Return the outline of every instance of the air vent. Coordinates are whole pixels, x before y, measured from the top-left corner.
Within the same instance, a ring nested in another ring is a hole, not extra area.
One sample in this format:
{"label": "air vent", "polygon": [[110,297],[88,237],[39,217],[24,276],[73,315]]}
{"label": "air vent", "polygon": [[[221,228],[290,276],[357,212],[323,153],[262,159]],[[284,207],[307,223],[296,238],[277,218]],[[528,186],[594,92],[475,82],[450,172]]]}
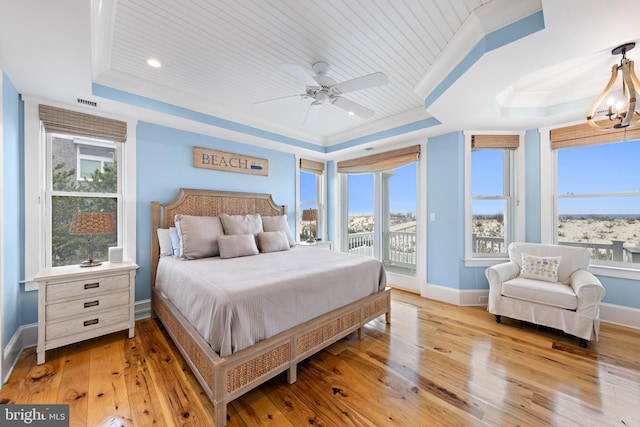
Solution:
{"label": "air vent", "polygon": [[92,107],[97,108],[97,102],[81,98],[76,98],[76,102],[79,104]]}

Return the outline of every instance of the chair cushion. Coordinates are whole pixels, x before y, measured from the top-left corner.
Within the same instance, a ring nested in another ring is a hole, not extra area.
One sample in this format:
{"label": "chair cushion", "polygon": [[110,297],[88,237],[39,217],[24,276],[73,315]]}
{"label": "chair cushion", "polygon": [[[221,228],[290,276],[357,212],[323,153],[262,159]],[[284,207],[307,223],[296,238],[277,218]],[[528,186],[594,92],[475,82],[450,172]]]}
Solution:
{"label": "chair cushion", "polygon": [[577,307],[577,298],[572,288],[564,284],[548,282],[518,277],[514,279],[507,281],[502,284],[502,294],[503,296],[566,309],[575,310]]}

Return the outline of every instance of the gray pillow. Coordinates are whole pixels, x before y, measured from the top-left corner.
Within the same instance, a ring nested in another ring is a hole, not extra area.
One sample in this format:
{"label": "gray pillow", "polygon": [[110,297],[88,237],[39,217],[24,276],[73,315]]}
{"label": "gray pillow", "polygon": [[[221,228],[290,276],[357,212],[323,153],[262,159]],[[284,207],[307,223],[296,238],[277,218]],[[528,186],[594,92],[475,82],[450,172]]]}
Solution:
{"label": "gray pillow", "polygon": [[205,216],[194,216],[177,214],[174,220],[180,239],[180,249],[182,259],[195,259],[218,256],[220,253],[218,242],[219,237],[224,235],[222,225],[219,217]]}
{"label": "gray pillow", "polygon": [[167,256],[172,256],[172,248],[169,229],[157,228],[157,234],[159,243],[160,253],[160,257]]}
{"label": "gray pillow", "polygon": [[231,258],[255,255],[259,253],[255,240],[255,236],[252,234],[238,234],[234,235],[222,235],[218,240],[220,251],[220,258],[224,259]]}
{"label": "gray pillow", "polygon": [[285,233],[290,247],[294,247],[296,245],[296,241],[292,235],[288,224],[286,215],[281,215],[277,216],[262,216],[262,222],[263,228],[265,232],[280,231]]}
{"label": "gray pillow", "polygon": [[271,231],[267,232],[261,232],[257,235],[260,251],[264,253],[280,251],[285,251],[289,250],[290,246],[285,232],[281,231]]}
{"label": "gray pillow", "polygon": [[254,236],[263,231],[261,216],[258,214],[234,215],[222,214],[220,216],[225,235],[253,234]]}

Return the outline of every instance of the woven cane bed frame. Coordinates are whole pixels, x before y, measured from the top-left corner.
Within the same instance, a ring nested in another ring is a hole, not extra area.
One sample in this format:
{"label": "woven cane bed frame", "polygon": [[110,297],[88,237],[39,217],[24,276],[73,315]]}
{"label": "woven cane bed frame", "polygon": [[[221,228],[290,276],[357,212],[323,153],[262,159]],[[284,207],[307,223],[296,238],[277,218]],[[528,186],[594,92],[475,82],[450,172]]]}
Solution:
{"label": "woven cane bed frame", "polygon": [[216,216],[222,213],[239,214],[284,215],[287,207],[276,205],[269,194],[231,192],[208,190],[181,189],[173,202],[163,205],[157,202],[151,202],[152,218],[152,253],[151,260],[152,294],[152,311],[164,325],[175,344],[186,360],[213,404],[215,411],[214,418],[216,426],[225,426],[227,419],[227,403],[286,370],[289,384],[296,382],[297,363],[358,329],[360,339],[364,338],[364,324],[384,314],[386,323],[390,322],[390,293],[389,289],[368,296],[343,307],[294,327],[226,357],[220,357],[176,308],[155,290],[155,278],[159,257],[159,245],[156,229],[174,227],[174,215],[179,214]]}

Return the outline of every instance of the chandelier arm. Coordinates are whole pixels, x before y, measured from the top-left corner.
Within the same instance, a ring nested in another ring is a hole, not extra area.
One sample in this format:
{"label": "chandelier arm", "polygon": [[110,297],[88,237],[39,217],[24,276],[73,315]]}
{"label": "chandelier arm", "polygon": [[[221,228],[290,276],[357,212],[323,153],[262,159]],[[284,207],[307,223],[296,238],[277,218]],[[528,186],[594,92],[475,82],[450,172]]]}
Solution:
{"label": "chandelier arm", "polygon": [[623,61],[623,79],[625,86],[625,90],[627,97],[627,110],[624,117],[618,127],[628,127],[635,111],[636,97],[636,91],[631,76],[633,73],[633,62],[625,59]]}
{"label": "chandelier arm", "polygon": [[597,108],[601,103],[610,91],[614,85],[617,78],[618,70],[618,66],[616,63],[612,68],[611,73],[611,77],[606,87],[596,99],[592,105],[588,113],[587,118],[588,123],[593,127],[599,129],[606,129],[606,128],[597,124],[594,120],[595,113]]}
{"label": "chandelier arm", "polygon": [[[636,75],[634,69],[634,62],[629,60],[629,73],[630,79],[633,85],[635,94],[633,95],[637,95],[637,91],[640,90],[640,81]],[[640,117],[636,117],[636,120],[632,119],[639,113],[635,109],[635,102],[634,105],[634,109],[628,113],[628,115],[630,122],[629,126],[632,127],[640,126]]]}

